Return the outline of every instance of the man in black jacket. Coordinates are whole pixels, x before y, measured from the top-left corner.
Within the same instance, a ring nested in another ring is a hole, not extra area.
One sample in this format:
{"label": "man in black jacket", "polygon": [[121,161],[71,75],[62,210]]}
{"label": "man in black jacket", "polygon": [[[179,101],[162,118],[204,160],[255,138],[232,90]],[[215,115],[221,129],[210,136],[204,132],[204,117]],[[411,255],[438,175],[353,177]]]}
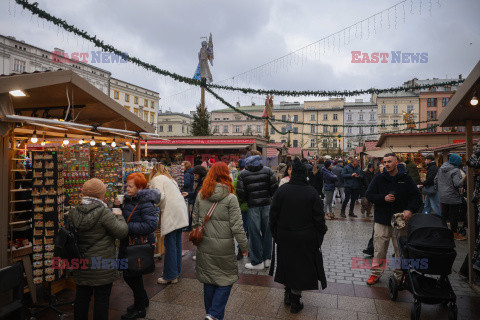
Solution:
{"label": "man in black jacket", "polygon": [[240,199],[248,203],[248,225],[250,250],[249,254],[251,263],[247,263],[245,267],[249,269],[262,269],[270,266],[272,251],[272,237],[269,225],[269,218],[271,198],[278,187],[278,183],[274,173],[271,169],[263,165],[262,159],[258,151],[252,151],[252,156],[247,158],[245,170],[241,171],[238,176],[236,193]]}
{"label": "man in black jacket", "polygon": [[[385,155],[383,160],[386,171],[374,178],[367,190],[366,194],[367,200],[375,204],[374,213],[374,257],[371,270],[372,274],[367,281],[367,285],[372,285],[379,281],[385,267],[386,257],[389,245],[390,239],[392,239],[396,257],[400,257],[395,233],[391,224],[391,220],[394,213],[403,213],[406,222],[422,205],[422,201],[420,193],[414,181],[407,173],[405,166],[399,165],[398,160],[395,154],[391,153]],[[401,278],[401,270],[396,269],[394,272],[398,282]],[[400,236],[406,234],[406,227],[398,230]]]}
{"label": "man in black jacket", "polygon": [[427,166],[427,172],[425,181],[422,182],[423,188],[423,193],[425,196],[425,202],[423,212],[428,214],[432,210],[437,215],[441,216],[440,202],[437,189],[436,191],[434,180],[438,172],[438,168],[435,161],[435,157],[431,154],[426,156],[425,162]]}

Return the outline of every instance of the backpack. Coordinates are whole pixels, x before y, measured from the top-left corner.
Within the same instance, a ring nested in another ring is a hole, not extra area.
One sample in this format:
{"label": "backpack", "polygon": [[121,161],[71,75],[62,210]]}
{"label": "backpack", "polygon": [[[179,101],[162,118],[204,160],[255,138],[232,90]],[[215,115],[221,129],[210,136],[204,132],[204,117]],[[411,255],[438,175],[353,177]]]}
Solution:
{"label": "backpack", "polygon": [[[60,258],[69,260],[74,259],[85,259],[85,253],[93,247],[96,243],[104,238],[107,234],[105,233],[102,237],[95,241],[84,250],[80,250],[78,246],[78,237],[77,233],[78,231],[77,227],[73,223],[68,225],[68,218],[67,220],[67,224],[59,230],[54,240],[54,252],[55,256]],[[102,214],[100,214],[93,226],[95,226],[101,218]],[[86,215],[83,215],[81,220],[79,224],[80,225]]]}

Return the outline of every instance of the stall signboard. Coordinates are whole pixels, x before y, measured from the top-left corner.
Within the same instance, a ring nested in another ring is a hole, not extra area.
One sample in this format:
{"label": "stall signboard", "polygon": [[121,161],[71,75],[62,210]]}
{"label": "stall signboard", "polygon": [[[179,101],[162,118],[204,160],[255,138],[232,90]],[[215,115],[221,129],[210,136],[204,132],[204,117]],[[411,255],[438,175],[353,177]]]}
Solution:
{"label": "stall signboard", "polygon": [[466,140],[464,139],[454,139],[453,142],[453,144],[462,143],[466,142]]}
{"label": "stall signboard", "polygon": [[[196,144],[201,145],[205,145],[212,144],[210,145],[233,144],[252,144],[256,143],[256,139],[172,139],[170,140],[148,140],[148,145],[194,145]],[[145,140],[140,143],[145,144]]]}

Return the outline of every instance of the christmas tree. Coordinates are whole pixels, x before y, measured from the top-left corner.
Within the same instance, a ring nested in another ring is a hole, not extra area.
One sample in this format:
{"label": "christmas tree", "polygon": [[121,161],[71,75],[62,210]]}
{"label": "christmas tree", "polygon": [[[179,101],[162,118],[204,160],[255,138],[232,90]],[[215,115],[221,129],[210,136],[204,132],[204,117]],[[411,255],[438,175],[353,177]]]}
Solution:
{"label": "christmas tree", "polygon": [[193,136],[207,136],[211,135],[210,126],[210,116],[206,108],[202,111],[201,104],[199,104],[196,108],[196,112],[193,116],[193,120],[192,125]]}

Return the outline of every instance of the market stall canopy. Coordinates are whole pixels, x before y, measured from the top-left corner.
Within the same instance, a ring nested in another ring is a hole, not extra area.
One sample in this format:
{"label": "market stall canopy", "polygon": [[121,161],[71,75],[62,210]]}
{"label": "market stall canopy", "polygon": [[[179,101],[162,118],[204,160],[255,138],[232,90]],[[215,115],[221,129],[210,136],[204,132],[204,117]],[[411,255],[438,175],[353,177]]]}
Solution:
{"label": "market stall canopy", "polygon": [[472,106],[470,102],[475,95],[478,101],[480,93],[480,60],[465,80],[463,84],[458,87],[458,89],[452,97],[446,107],[440,114],[438,120],[440,126],[448,127],[449,126],[464,126],[467,120],[472,120],[472,125],[480,125],[480,118],[479,105]]}
{"label": "market stall canopy", "polygon": [[[22,116],[65,120],[66,124],[73,121],[77,124],[97,125],[106,128],[120,129],[135,132],[155,133],[154,127],[133,114],[107,95],[71,70],[61,70],[57,71],[51,71],[6,75],[0,76],[0,97],[4,97],[0,101],[1,117],[10,113],[4,112],[13,106],[13,113]],[[14,96],[8,93],[19,89],[26,96]],[[6,100],[10,106],[3,106]]]}
{"label": "market stall canopy", "polygon": [[[460,153],[464,154],[466,151],[466,142],[461,142],[459,143],[449,144],[445,145],[427,148],[419,150],[420,153],[437,152],[444,152],[446,151]],[[473,140],[474,144],[479,142],[478,138]]]}
{"label": "market stall canopy", "polygon": [[369,155],[370,157],[379,158],[383,157],[385,154],[390,153],[414,153],[418,152],[418,148],[400,147],[394,147],[392,148],[384,148],[367,151],[364,151],[364,153]]}

